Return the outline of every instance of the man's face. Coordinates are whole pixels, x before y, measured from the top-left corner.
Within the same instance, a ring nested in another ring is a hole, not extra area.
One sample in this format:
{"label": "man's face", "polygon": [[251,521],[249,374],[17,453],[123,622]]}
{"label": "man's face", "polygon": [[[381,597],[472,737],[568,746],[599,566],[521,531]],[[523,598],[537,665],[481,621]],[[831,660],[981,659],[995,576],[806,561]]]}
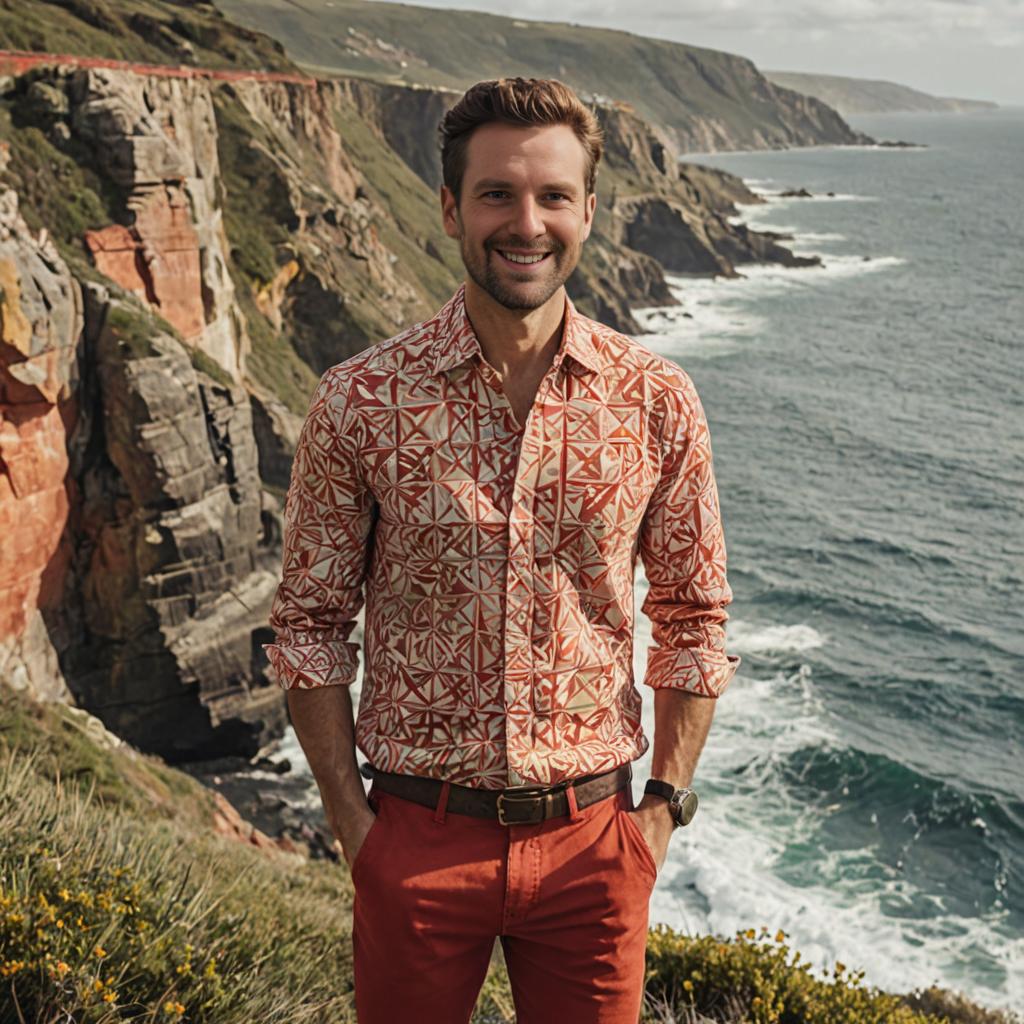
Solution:
{"label": "man's face", "polygon": [[441,187],[444,228],[449,236],[459,240],[462,259],[473,282],[505,308],[524,310],[539,308],[559,290],[575,268],[592,225],[597,196],[585,192],[586,152],[568,125],[521,126],[492,122],[475,130],[468,143],[460,204],[446,186]]}

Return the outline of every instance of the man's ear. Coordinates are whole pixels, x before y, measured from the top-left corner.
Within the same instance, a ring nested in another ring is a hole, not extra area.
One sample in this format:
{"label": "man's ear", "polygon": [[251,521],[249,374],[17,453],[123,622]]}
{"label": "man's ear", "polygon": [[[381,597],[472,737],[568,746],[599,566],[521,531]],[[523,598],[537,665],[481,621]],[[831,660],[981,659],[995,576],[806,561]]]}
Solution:
{"label": "man's ear", "polygon": [[585,241],[589,236],[592,230],[597,201],[596,191],[588,194],[585,200],[585,218],[581,241]]}
{"label": "man's ear", "polygon": [[442,184],[440,190],[443,229],[448,236],[458,240],[461,236],[461,230],[458,220],[458,207],[454,194],[447,186]]}

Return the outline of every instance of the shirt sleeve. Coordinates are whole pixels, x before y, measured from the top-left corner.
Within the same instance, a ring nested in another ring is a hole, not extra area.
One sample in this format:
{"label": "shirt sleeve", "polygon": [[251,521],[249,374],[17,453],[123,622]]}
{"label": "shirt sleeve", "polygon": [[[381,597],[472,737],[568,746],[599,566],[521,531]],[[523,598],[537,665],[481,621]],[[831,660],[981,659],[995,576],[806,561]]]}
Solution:
{"label": "shirt sleeve", "polygon": [[654,644],[649,648],[644,682],[653,688],[672,688],[716,698],[724,691],[741,663],[740,657],[726,654],[724,626],[728,618],[725,608],[733,599],[726,575],[726,552],[707,423],[697,392],[686,374],[683,387],[666,392],[661,435],[662,457],[661,475],[652,495],[640,527],[638,547],[650,588],[640,609],[651,621]]}
{"label": "shirt sleeve", "polygon": [[347,642],[365,598],[363,588],[372,549],[372,533],[378,509],[361,471],[353,411],[349,401],[349,387],[334,368],[325,373],[315,391],[297,445],[285,504],[282,579],[271,606],[269,621],[277,642],[262,645],[282,689],[304,689],[355,682],[358,670],[358,644]]}

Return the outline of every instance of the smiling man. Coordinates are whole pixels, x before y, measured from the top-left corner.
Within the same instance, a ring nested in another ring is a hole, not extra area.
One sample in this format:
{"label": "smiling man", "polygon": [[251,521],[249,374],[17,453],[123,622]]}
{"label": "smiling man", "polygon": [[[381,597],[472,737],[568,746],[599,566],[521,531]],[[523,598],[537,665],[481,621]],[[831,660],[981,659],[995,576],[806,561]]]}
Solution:
{"label": "smiling man", "polygon": [[[283,578],[270,615],[277,643],[265,646],[355,885],[353,936],[356,1005],[360,1022],[468,1022],[500,936],[520,1024],[635,1024],[641,1008],[649,902],[673,829],[690,821],[697,799],[690,785],[717,701],[740,662],[725,652],[726,556],[706,420],[693,384],[681,367],[577,311],[564,290],[593,224],[602,136],[593,114],[561,82],[515,78],[477,84],[443,118],[441,209],[445,231],[459,243],[467,279],[436,315],[328,370],[319,382],[298,444],[287,501]],[[634,807],[630,764],[648,749],[633,672],[633,574],[638,555],[651,585],[642,605],[654,637],[643,681],[655,691],[652,776]],[[365,598],[365,664],[356,723],[348,687],[357,677],[357,646],[348,640]],[[356,746],[368,756],[369,795],[358,776]]]}

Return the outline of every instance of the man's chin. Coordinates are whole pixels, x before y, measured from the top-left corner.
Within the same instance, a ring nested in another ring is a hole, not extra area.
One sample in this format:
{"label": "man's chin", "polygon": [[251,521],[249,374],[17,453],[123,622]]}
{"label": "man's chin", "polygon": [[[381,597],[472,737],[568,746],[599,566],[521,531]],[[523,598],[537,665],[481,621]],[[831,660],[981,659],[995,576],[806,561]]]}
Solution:
{"label": "man's chin", "polygon": [[497,278],[493,275],[487,275],[484,282],[477,282],[495,302],[510,310],[531,310],[543,306],[564,285],[564,279],[559,276],[535,281],[526,281],[519,283],[511,283]]}
{"label": "man's chin", "polygon": [[506,289],[496,290],[487,290],[490,297],[505,308],[511,310],[530,310],[539,308],[545,304],[557,290],[557,288],[537,294],[533,294],[536,290],[532,288],[523,292],[514,292]]}

